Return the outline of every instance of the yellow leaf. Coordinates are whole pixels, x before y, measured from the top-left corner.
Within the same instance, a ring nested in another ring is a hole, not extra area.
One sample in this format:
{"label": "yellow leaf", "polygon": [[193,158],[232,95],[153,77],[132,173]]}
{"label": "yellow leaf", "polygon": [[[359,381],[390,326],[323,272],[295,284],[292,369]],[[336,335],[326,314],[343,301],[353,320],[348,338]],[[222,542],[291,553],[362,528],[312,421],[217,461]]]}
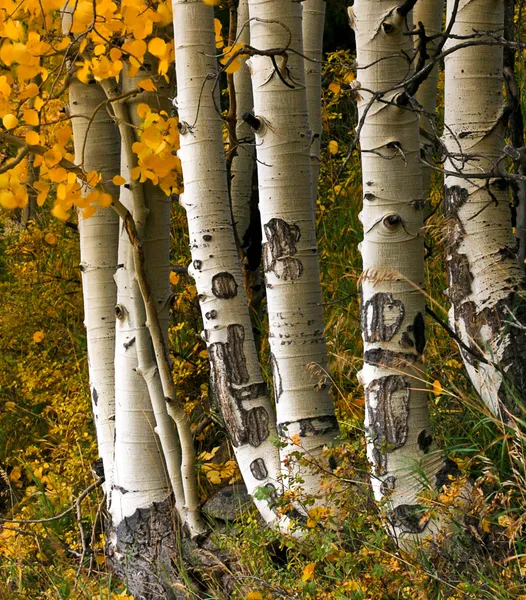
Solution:
{"label": "yellow leaf", "polygon": [[67,180],[67,170],[62,167],[52,168],[48,173],[49,178],[52,182],[56,183],[59,183]]}
{"label": "yellow leaf", "polygon": [[96,212],[96,208],[93,206],[88,206],[82,210],[82,217],[83,219],[87,219],[94,215]]}
{"label": "yellow leaf", "polygon": [[18,481],[21,477],[22,473],[20,467],[16,466],[14,466],[9,475],[9,479],[12,481]]}
{"label": "yellow leaf", "polygon": [[509,527],[512,523],[513,522],[511,518],[507,515],[500,515],[498,518],[498,524],[502,527]]}
{"label": "yellow leaf", "polygon": [[339,145],[338,147],[338,142],[334,141],[336,140],[331,140],[328,145],[328,147],[330,154],[335,155],[338,153]]}
{"label": "yellow leaf", "polygon": [[211,6],[216,6],[220,4],[221,0],[203,0],[204,4]]}
{"label": "yellow leaf", "polygon": [[25,110],[24,113],[24,120],[27,125],[36,126],[40,125],[39,124],[39,116],[37,111],[31,109],[29,110]]}
{"label": "yellow leaf", "polygon": [[329,85],[329,89],[332,93],[336,94],[337,93],[341,90],[341,85],[335,82],[333,82]]}
{"label": "yellow leaf", "polygon": [[119,186],[126,184],[126,179],[124,178],[120,175],[117,175],[113,177],[112,181],[114,185]]}
{"label": "yellow leaf", "polygon": [[99,198],[98,201],[99,206],[103,207],[104,209],[112,205],[113,199],[110,193],[102,193]]}
{"label": "yellow leaf", "polygon": [[355,80],[355,76],[354,73],[350,72],[345,75],[344,80],[346,83],[350,83]]}
{"label": "yellow leaf", "polygon": [[263,600],[263,596],[262,595],[260,592],[249,592],[246,596],[246,600]]}
{"label": "yellow leaf", "polygon": [[40,140],[39,134],[35,131],[30,131],[26,132],[25,139],[27,144],[30,145],[38,145]]}
{"label": "yellow leaf", "polygon": [[436,396],[440,396],[442,394],[443,390],[443,389],[440,382],[441,381],[435,380],[432,385],[433,394]]}
{"label": "yellow leaf", "polygon": [[206,349],[204,350],[200,351],[198,356],[205,359],[208,358],[208,353]]}
{"label": "yellow leaf", "polygon": [[2,120],[3,124],[6,130],[10,130],[14,128],[18,125],[18,120],[16,116],[12,114],[6,114],[3,118]]}
{"label": "yellow leaf", "polygon": [[55,245],[57,242],[57,237],[51,232],[50,232],[46,234],[44,238],[45,242],[50,245]]}
{"label": "yellow leaf", "polygon": [[305,582],[310,580],[314,578],[314,574],[316,565],[316,563],[310,563],[308,564],[307,564],[303,571],[303,573],[301,579]]}
{"label": "yellow leaf", "polygon": [[40,331],[38,331],[33,334],[33,340],[35,343],[39,343],[42,342],[45,336],[44,332]]}
{"label": "yellow leaf", "polygon": [[178,274],[172,271],[171,271],[169,276],[170,282],[173,285],[177,285],[179,281],[180,278]]}
{"label": "yellow leaf", "polygon": [[157,90],[155,89],[157,89],[153,82],[149,79],[147,79],[139,81],[138,86],[141,89],[152,92]]}
{"label": "yellow leaf", "polygon": [[32,98],[36,96],[38,96],[40,90],[39,89],[38,85],[34,83],[29,83],[25,88],[20,94],[20,99],[27,99]]}
{"label": "yellow leaf", "polygon": [[137,108],[137,113],[140,118],[143,119],[151,112],[151,110],[148,104],[144,103],[140,103]]}
{"label": "yellow leaf", "polygon": [[161,58],[169,51],[169,46],[160,38],[156,37],[149,41],[148,48],[149,52],[156,57]]}
{"label": "yellow leaf", "polygon": [[490,533],[491,531],[491,524],[489,520],[487,519],[482,519],[481,523],[481,527],[484,532],[486,533]]}
{"label": "yellow leaf", "polygon": [[69,217],[69,213],[59,204],[55,204],[55,205],[51,211],[51,214],[55,217],[63,221],[66,221]]}

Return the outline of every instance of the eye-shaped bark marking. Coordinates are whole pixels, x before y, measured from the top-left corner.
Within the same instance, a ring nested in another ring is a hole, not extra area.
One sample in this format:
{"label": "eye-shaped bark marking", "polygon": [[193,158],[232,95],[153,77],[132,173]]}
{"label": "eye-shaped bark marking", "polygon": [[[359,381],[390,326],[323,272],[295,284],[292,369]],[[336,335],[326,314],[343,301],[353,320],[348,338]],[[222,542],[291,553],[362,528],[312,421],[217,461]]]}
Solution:
{"label": "eye-shaped bark marking", "polygon": [[409,400],[410,392],[410,382],[408,378],[400,375],[389,375],[372,381],[366,388],[366,403],[369,419],[368,434],[374,445],[373,456],[375,463],[376,475],[384,475],[387,470],[387,453],[404,445],[407,439],[408,431]]}
{"label": "eye-shaped bark marking", "polygon": [[98,404],[98,393],[95,387],[93,387],[92,390],[92,397],[93,403],[96,407]]}
{"label": "eye-shaped bark marking", "polygon": [[421,505],[415,505],[403,504],[398,506],[391,512],[389,520],[394,527],[401,529],[401,533],[412,533],[414,534],[423,532],[427,526],[430,520],[430,516]]}
{"label": "eye-shaped bark marking", "polygon": [[257,458],[250,464],[250,468],[251,472],[255,479],[262,481],[268,477],[268,472],[264,460],[261,458]]}
{"label": "eye-shaped bark marking", "polygon": [[245,356],[243,350],[244,330],[241,325],[231,325],[228,329],[228,341],[224,343],[215,343],[210,345],[208,349],[210,358],[211,370],[211,380],[210,385],[212,394],[219,404],[225,424],[233,445],[237,447],[246,443],[254,447],[259,446],[269,435],[269,416],[264,407],[256,407],[246,410],[243,406],[243,401],[256,399],[266,392],[266,386],[262,383],[241,386],[249,380]]}
{"label": "eye-shaped bark marking", "polygon": [[274,218],[264,225],[267,241],[263,246],[263,259],[265,272],[273,272],[278,279],[289,280],[295,280],[300,278],[303,273],[303,265],[301,261],[293,257],[297,252],[296,244],[299,240],[301,236],[299,227],[295,224],[289,224],[282,219]]}
{"label": "eye-shaped bark marking", "polygon": [[405,312],[404,304],[399,300],[394,300],[392,293],[378,293],[374,295],[362,305],[361,316],[361,328],[366,342],[381,342],[390,341],[398,331],[404,318]]}
{"label": "eye-shaped bark marking", "polygon": [[227,272],[222,272],[213,276],[212,281],[212,292],[215,297],[222,299],[229,299],[234,298],[237,294],[238,285],[233,276],[233,275]]}

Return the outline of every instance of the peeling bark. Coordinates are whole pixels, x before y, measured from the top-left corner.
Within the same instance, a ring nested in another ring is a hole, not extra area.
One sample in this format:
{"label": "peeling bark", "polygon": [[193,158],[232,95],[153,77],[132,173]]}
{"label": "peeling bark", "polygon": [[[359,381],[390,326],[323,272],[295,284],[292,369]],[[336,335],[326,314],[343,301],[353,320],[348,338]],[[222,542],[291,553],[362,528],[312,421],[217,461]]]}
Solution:
{"label": "peeling bark", "polygon": [[[449,154],[445,169],[459,172],[459,176],[446,176],[445,213],[447,220],[447,237],[446,260],[449,282],[447,293],[451,303],[449,315],[450,324],[464,344],[485,358],[486,362],[478,361],[471,353],[461,350],[470,377],[476,389],[493,414],[500,416],[502,409],[518,414],[526,391],[526,308],[520,296],[524,285],[523,271],[514,254],[515,244],[511,230],[511,217],[506,183],[498,176],[487,180],[470,179],[469,174],[494,170],[504,150],[503,93],[502,79],[503,65],[503,48],[496,46],[476,46],[452,53],[446,58],[445,123],[444,142]],[[474,0],[460,5],[452,34],[469,35],[474,31],[501,31],[504,25],[504,0]],[[447,3],[449,16],[455,4],[452,0]],[[447,46],[452,47],[456,42],[450,39]]]}

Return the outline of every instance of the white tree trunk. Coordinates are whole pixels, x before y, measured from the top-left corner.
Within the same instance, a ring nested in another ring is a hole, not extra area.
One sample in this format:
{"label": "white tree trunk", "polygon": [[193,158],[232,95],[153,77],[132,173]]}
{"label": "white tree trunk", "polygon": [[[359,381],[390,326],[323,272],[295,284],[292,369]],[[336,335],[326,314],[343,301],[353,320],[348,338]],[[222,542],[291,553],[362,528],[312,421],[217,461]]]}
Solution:
{"label": "white tree trunk", "polygon": [[[445,169],[450,172],[460,172],[459,176],[446,175],[445,214],[449,226],[446,259],[449,278],[448,296],[451,303],[450,322],[463,342],[486,359],[482,361],[461,349],[470,378],[478,392],[494,414],[499,415],[502,401],[506,409],[516,411],[516,398],[524,395],[526,388],[526,331],[519,326],[526,324],[526,310],[519,299],[522,271],[513,252],[514,245],[506,182],[500,178],[478,179],[469,176],[504,168],[497,164],[503,153],[505,126],[501,118],[503,107],[503,48],[498,46],[474,46],[451,53],[445,60],[445,125],[444,142],[449,153]],[[494,31],[501,36],[504,20],[504,0],[473,0],[461,3],[452,33],[458,35],[472,35],[474,30]],[[454,4],[452,0],[447,3],[449,20]],[[447,47],[458,43],[451,39]]]}
{"label": "white tree trunk", "polygon": [[[115,308],[117,292],[113,277],[117,266],[118,217],[110,208],[103,208],[98,210],[91,218],[83,219],[79,211],[79,225],[82,280],[91,395],[93,411],[99,454],[103,462],[105,478],[105,489],[109,498],[113,477],[115,397],[114,361],[115,349]],[[110,193],[119,193],[111,181],[112,177],[120,172],[120,142],[118,130],[105,109],[99,110],[91,121],[96,109],[107,98],[99,85],[86,85],[74,78],[69,87],[69,106],[73,131],[76,162],[87,172],[94,170],[102,174]]]}
{"label": "white tree trunk", "polygon": [[[424,82],[420,86],[415,96],[417,101],[423,108],[424,112],[420,116],[420,126],[421,130],[420,143],[422,155],[426,162],[433,162],[433,139],[436,135],[435,128],[435,117],[437,98],[438,76],[438,63]],[[413,19],[415,28],[419,28],[419,21],[424,25],[426,36],[432,36],[441,32],[445,0],[418,0],[413,11],[414,15]],[[423,199],[428,201],[430,193],[432,168],[424,164],[422,168],[423,184]],[[426,48],[427,53],[432,60],[437,44],[438,39],[427,41]],[[415,49],[420,43],[419,38],[414,37]]]}
{"label": "white tree trunk", "polygon": [[[232,162],[230,190],[234,222],[240,243],[243,244],[244,237],[250,223],[250,205],[252,196],[253,174],[255,163],[254,135],[252,129],[242,118],[243,114],[253,110],[253,102],[251,81],[248,67],[244,64],[233,74],[236,100],[236,136],[238,141],[237,152]],[[248,0],[240,0],[237,11],[237,34],[236,38],[238,43],[250,44],[250,29],[248,19]]]}
{"label": "white tree trunk", "polygon": [[[276,60],[287,85],[279,77],[269,57],[253,56],[249,62],[252,78],[256,118],[261,122],[256,132],[260,207],[263,235],[263,255],[269,318],[269,338],[274,379],[278,431],[286,446],[281,453],[284,462],[292,451],[303,451],[307,457],[316,458],[324,446],[333,442],[339,431],[330,390],[323,320],[321,291],[311,183],[311,132],[309,128],[305,84],[304,58],[290,51],[287,57],[278,56]],[[249,0],[251,24],[251,44],[260,49],[285,47],[289,33],[281,24],[291,31],[291,47],[302,54],[302,5],[292,0]],[[294,467],[293,475],[300,473],[305,481],[303,488],[310,493],[319,491],[319,477],[308,468]]]}
{"label": "white tree trunk", "polygon": [[[222,133],[222,122],[214,104],[212,92],[213,80],[206,77],[216,72],[213,9],[199,0],[173,0],[176,53],[177,95],[176,103],[179,115],[180,147],[178,154],[182,162],[185,189],[179,200],[187,212],[192,259],[189,272],[195,279],[204,325],[203,338],[207,344],[211,369],[212,395],[218,403],[234,448],[240,469],[250,495],[262,486],[275,486],[279,471],[278,451],[271,441],[275,433],[275,423],[260,369],[252,332],[252,327],[244,293],[242,273],[235,241],[229,201]],[[276,516],[265,501],[255,501],[266,522],[275,522]]]}
{"label": "white tree trunk", "polygon": [[[387,517],[391,532],[398,537],[425,535],[429,532],[428,520],[419,510],[417,495],[423,490],[422,478],[426,479],[430,486],[439,488],[444,482],[449,465],[436,450],[429,417],[423,358],[425,343],[424,252],[422,184],[418,114],[406,107],[395,105],[402,91],[387,91],[410,74],[407,57],[413,53],[412,38],[405,34],[412,28],[412,15],[399,15],[402,0],[357,0],[349,13],[356,33],[358,70],[361,87],[358,103],[359,116],[365,119],[360,138],[362,156],[363,208],[360,216],[364,231],[361,253],[363,260],[361,322],[364,345],[364,365],[360,378],[365,386],[367,449],[373,472],[372,485],[377,501],[387,499]],[[382,101],[373,100],[372,92],[384,92]]]}
{"label": "white tree trunk", "polygon": [[305,60],[305,79],[307,95],[307,102],[310,128],[312,133],[312,141],[310,151],[311,155],[312,191],[312,199],[315,204],[317,199],[318,183],[320,168],[320,155],[322,131],[321,86],[321,77],[323,54],[323,39],[326,4],[325,0],[303,0],[303,15],[302,22],[304,55],[310,60]]}
{"label": "white tree trunk", "polygon": [[[130,278],[130,305],[132,313],[131,317],[137,330],[136,344],[137,348],[138,372],[145,380],[149,393],[155,417],[155,432],[159,437],[168,477],[175,495],[176,507],[183,521],[187,516],[186,504],[181,471],[181,451],[174,421],[168,413],[158,366],[155,359],[150,332],[148,328],[146,311],[141,293],[132,253],[129,253],[127,267]],[[137,231],[143,247],[148,278],[160,323],[164,344],[168,344],[169,302],[172,296],[169,280],[170,264],[170,200],[162,190],[148,179],[140,187],[141,193],[133,194],[133,215],[136,216]],[[169,86],[163,78],[157,82],[157,93],[143,92],[127,100],[127,117],[136,128],[140,129],[141,121],[136,108],[142,103],[169,112],[171,107],[167,96]],[[139,81],[146,79],[150,74],[145,70],[140,68],[134,77],[124,76],[122,93],[127,93],[137,88]],[[147,54],[147,59],[155,72],[156,58]],[[157,265],[155,271],[151,271],[151,264]]]}
{"label": "white tree trunk", "polygon": [[[126,230],[121,222],[118,268],[115,275],[118,293],[116,312],[117,316],[115,369],[116,373],[116,428],[115,451],[115,480],[111,503],[111,510],[114,527],[118,526],[122,519],[135,513],[137,509],[149,507],[152,503],[165,500],[171,492],[161,448],[155,433],[156,420],[147,384],[140,372],[138,357],[138,342],[144,334],[142,320],[136,320],[142,309],[132,305],[139,300],[132,290],[134,279],[132,248]],[[126,131],[120,118],[122,143],[121,162],[121,174],[127,181],[131,189],[121,187],[120,200],[134,215],[138,229],[143,233],[145,257],[152,284],[152,290],[162,325],[163,335],[167,335],[169,293],[166,288],[169,277],[169,230],[166,225],[169,220],[169,203],[168,199],[151,207],[144,204],[134,214],[133,195],[138,193],[144,197],[144,188],[137,182],[132,182],[130,175],[132,156],[129,150],[130,144],[135,138]]]}

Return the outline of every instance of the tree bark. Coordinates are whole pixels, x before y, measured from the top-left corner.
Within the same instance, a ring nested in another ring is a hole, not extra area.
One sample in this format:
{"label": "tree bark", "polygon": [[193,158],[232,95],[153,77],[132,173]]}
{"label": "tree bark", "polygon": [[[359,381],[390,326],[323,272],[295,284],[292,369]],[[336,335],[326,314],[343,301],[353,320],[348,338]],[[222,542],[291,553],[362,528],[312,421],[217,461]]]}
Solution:
{"label": "tree bark", "polygon": [[[207,345],[211,371],[211,394],[219,405],[244,480],[251,496],[261,487],[276,488],[279,471],[279,455],[271,439],[275,434],[275,422],[260,369],[243,284],[243,279],[232,223],[222,136],[222,123],[214,102],[213,87],[216,67],[213,9],[199,0],[175,0],[173,4],[176,47],[177,107],[179,115],[180,147],[178,154],[182,163],[185,190],[179,199],[187,213],[192,259],[188,272],[195,279],[204,325],[202,336]],[[266,500],[254,500],[266,522],[275,522],[276,516]]]}
{"label": "tree bark", "polygon": [[[118,217],[110,208],[99,208],[91,218],[85,219],[79,210],[79,226],[82,281],[91,395],[94,420],[99,453],[103,463],[105,478],[104,488],[109,497],[113,481],[114,427],[115,423],[115,388],[114,367],[115,345],[115,309],[117,290],[113,277],[117,266]],[[69,87],[69,106],[73,131],[76,163],[87,172],[96,171],[102,174],[104,179],[111,181],[112,177],[120,172],[120,141],[117,128],[104,108],[95,112],[106,97],[99,85],[86,85],[74,78]],[[109,193],[119,193],[112,183],[107,183]],[[86,195],[91,189],[84,189]]]}
{"label": "tree bark", "polygon": [[309,60],[305,60],[305,77],[309,122],[312,135],[311,149],[312,199],[315,205],[317,198],[320,167],[320,155],[322,131],[321,86],[321,77],[323,54],[323,39],[326,4],[325,0],[304,0],[303,5],[302,29],[303,33],[304,54]]}
{"label": "tree bark", "polygon": [[[505,123],[503,117],[503,48],[496,46],[474,46],[449,54],[445,60],[445,122],[444,143],[449,153],[445,170],[459,172],[458,176],[447,175],[445,182],[445,213],[448,223],[446,262],[449,280],[448,295],[451,305],[449,316],[451,324],[462,341],[476,352],[482,353],[485,361],[478,360],[471,354],[461,349],[468,373],[477,391],[494,415],[500,416],[502,411],[519,412],[520,397],[525,398],[526,383],[526,308],[520,297],[523,273],[515,255],[506,181],[498,176],[480,180],[470,176],[499,169],[504,146]],[[474,0],[460,5],[452,34],[470,36],[475,31],[494,31],[500,36],[504,23],[504,0]],[[451,0],[447,3],[449,19],[455,3]],[[449,47],[456,43],[450,40]]]}
{"label": "tree bark", "polygon": [[361,87],[358,103],[359,117],[364,120],[360,135],[363,188],[363,209],[360,215],[364,231],[364,239],[360,246],[363,262],[361,281],[361,324],[364,343],[364,364],[360,379],[365,387],[367,451],[372,467],[372,487],[377,501],[387,500],[387,519],[390,532],[400,540],[427,535],[437,527],[421,510],[417,496],[423,489],[422,479],[438,489],[444,482],[443,470],[449,468],[434,442],[428,409],[423,354],[426,345],[425,328],[423,202],[418,114],[408,106],[397,106],[397,100],[404,93],[400,90],[388,91],[412,73],[407,61],[413,50],[411,37],[406,34],[412,29],[412,13],[403,16],[398,10],[403,3],[399,0],[357,0],[349,13],[356,33],[358,70]]}
{"label": "tree bark", "polygon": [[[339,431],[330,390],[322,308],[321,290],[312,193],[311,158],[310,154],[312,138],[308,120],[304,59],[296,53],[287,52],[273,60],[268,56],[254,56],[248,62],[252,77],[255,111],[259,124],[256,134],[257,162],[263,243],[263,255],[269,319],[269,339],[274,380],[278,431],[284,446],[281,455],[285,475],[302,476],[304,490],[309,493],[319,492],[319,476],[308,467],[302,467],[289,458],[290,453],[300,451],[312,462],[326,445],[335,441]],[[286,47],[289,42],[294,50],[302,54],[302,4],[289,0],[249,0],[252,45],[262,50]]]}

